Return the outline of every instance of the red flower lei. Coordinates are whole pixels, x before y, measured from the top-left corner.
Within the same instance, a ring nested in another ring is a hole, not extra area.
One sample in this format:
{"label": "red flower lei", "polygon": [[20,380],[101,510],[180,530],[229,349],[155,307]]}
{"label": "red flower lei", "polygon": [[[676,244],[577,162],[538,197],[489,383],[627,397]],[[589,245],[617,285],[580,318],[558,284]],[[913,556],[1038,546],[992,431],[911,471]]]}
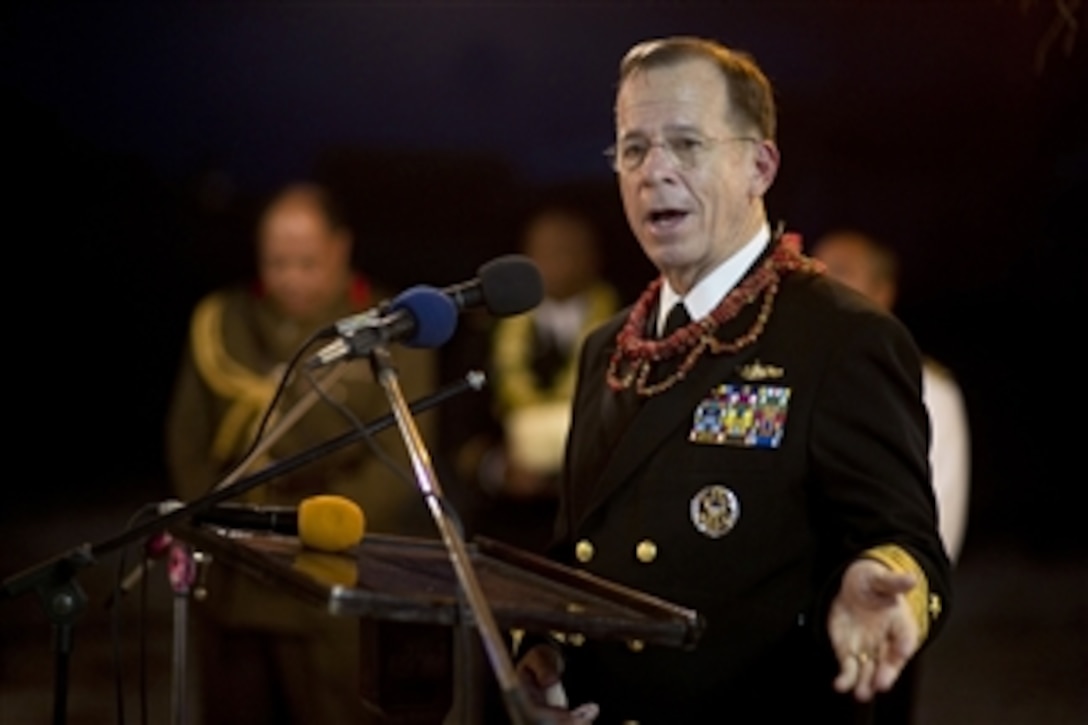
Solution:
{"label": "red flower lei", "polygon": [[[800,253],[800,237],[795,234],[784,234],[771,255],[727,295],[709,315],[677,330],[667,338],[659,340],[645,337],[647,322],[657,302],[663,281],[660,277],[651,282],[632,308],[616,339],[616,348],[611,358],[607,372],[607,382],[612,390],[617,391],[633,387],[640,396],[651,396],[668,389],[686,376],[706,350],[713,355],[736,352],[758,340],[770,316],[783,274],[794,271],[823,272],[823,264]],[[763,301],[756,319],[747,332],[728,342],[719,340],[715,335],[719,328],[736,317],[743,309],[757,300],[762,293]],[[653,364],[678,357],[684,357],[676,371],[655,383],[648,382]]]}

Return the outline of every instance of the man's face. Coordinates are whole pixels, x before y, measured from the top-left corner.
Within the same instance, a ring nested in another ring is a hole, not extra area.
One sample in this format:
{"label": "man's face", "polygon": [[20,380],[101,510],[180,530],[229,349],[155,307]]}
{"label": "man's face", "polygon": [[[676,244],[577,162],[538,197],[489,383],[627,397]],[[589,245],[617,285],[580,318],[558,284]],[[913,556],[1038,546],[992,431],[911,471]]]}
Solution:
{"label": "man's face", "polygon": [[563,300],[582,292],[590,286],[596,278],[597,271],[594,232],[586,223],[564,214],[549,214],[539,218],[532,223],[526,233],[525,246],[526,252],[536,264],[541,273],[545,294],[549,298]]}
{"label": "man's face", "polygon": [[[725,81],[720,71],[709,61],[698,59],[636,72],[621,84],[616,105],[617,142],[622,156],[625,145],[653,145],[638,168],[618,171],[621,195],[629,224],[648,258],[682,293],[747,242],[764,222],[762,196],[773,180],[779,160],[773,142],[757,139],[754,132],[731,128],[725,120],[730,117]],[[661,142],[671,140],[703,143],[687,169]]]}
{"label": "man's face", "polygon": [[259,271],[264,288],[284,314],[296,320],[311,320],[327,310],[336,298],[344,292],[349,275],[349,245],[345,237],[331,229],[325,219],[312,205],[298,202],[288,202],[270,211],[260,228],[259,251]]}

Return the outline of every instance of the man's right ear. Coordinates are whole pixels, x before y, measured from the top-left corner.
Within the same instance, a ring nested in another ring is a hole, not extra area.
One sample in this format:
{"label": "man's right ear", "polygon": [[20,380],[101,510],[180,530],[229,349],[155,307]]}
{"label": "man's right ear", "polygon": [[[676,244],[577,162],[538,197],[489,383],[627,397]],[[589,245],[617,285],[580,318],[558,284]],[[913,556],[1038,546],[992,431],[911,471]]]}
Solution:
{"label": "man's right ear", "polygon": [[753,198],[760,198],[764,196],[775,180],[780,162],[780,153],[774,141],[770,140],[759,140],[756,145],[754,163],[749,192]]}

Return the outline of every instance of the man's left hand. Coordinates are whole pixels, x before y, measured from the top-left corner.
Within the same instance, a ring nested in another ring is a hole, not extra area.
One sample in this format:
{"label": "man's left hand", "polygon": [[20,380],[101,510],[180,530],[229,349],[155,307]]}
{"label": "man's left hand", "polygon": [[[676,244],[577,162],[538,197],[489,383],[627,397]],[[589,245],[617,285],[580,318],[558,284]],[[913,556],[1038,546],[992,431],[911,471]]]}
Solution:
{"label": "man's left hand", "polygon": [[828,619],[828,630],[832,646],[840,664],[840,671],[833,685],[841,693],[851,692],[860,701],[869,701],[878,693],[889,690],[919,646],[919,630],[905,596],[916,584],[914,576],[891,571],[879,562],[868,559],[859,559],[852,563],[845,572],[839,592],[832,603]]}

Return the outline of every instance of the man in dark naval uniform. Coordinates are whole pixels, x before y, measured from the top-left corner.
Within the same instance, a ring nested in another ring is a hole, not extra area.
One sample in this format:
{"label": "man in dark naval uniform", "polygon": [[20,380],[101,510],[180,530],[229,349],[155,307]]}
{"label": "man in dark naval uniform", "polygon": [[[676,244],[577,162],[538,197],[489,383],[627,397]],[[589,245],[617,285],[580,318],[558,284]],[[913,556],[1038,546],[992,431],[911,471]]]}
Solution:
{"label": "man in dark naval uniform", "polygon": [[559,722],[718,723],[867,722],[874,699],[890,688],[905,665],[940,630],[949,597],[949,563],[938,533],[927,456],[929,429],[921,394],[921,359],[911,336],[895,318],[821,272],[818,263],[801,255],[799,239],[769,226],[763,200],[780,166],[772,86],[750,56],[702,38],[678,37],[636,44],[621,62],[615,113],[617,140],[612,154],[628,223],[659,274],[638,301],[590,334],[581,355],[553,554],[566,564],[700,612],[706,629],[692,650],[570,638],[567,644],[526,640],[518,654],[518,671],[532,697],[553,705]]}

